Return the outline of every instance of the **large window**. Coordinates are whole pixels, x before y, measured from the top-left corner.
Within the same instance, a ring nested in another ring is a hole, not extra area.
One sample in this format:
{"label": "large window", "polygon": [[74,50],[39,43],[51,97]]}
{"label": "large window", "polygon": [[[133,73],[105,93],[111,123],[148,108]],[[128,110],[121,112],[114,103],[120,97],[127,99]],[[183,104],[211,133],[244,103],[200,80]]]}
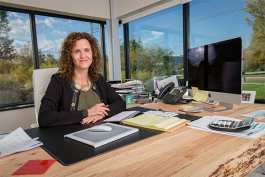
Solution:
{"label": "large window", "polygon": [[33,101],[32,77],[33,63],[33,53],[32,49],[29,14],[2,10],[0,10],[0,106],[10,104],[25,102],[29,102]]}
{"label": "large window", "polygon": [[36,22],[36,26],[38,45],[38,52],[40,68],[45,68],[58,67],[58,61],[60,54],[61,45],[64,39],[72,32],[87,32],[91,34],[96,37],[100,44],[101,39],[100,38],[100,23],[95,23],[83,21],[69,19],[53,17],[49,16],[37,15],[35,16]]}
{"label": "large window", "polygon": [[180,77],[177,79],[183,79],[183,23],[182,6],[180,5],[156,13],[131,22],[129,22],[129,34],[130,56],[130,70],[132,79],[142,79],[146,85],[147,91],[152,91],[154,88],[154,77],[160,77],[173,75],[177,75]]}
{"label": "large window", "polygon": [[190,3],[190,46],[191,48],[203,45],[238,37],[242,37],[243,41],[243,77],[242,90],[252,91],[256,91],[256,99],[265,99],[265,60],[264,23],[265,18],[263,13],[265,1],[254,1],[237,0],[233,1],[215,0],[196,0]]}
{"label": "large window", "polygon": [[[12,108],[23,107],[29,105],[33,105],[34,101],[33,95],[32,76],[33,69],[44,68],[58,67],[58,62],[62,42],[67,35],[72,32],[87,32],[96,37],[100,45],[102,45],[102,34],[101,33],[104,22],[92,21],[85,19],[63,16],[58,16],[51,14],[45,14],[38,12],[16,9],[1,6],[0,15],[0,111]],[[31,46],[38,46],[38,49],[33,50]],[[102,50],[102,54],[105,55],[105,51]]]}

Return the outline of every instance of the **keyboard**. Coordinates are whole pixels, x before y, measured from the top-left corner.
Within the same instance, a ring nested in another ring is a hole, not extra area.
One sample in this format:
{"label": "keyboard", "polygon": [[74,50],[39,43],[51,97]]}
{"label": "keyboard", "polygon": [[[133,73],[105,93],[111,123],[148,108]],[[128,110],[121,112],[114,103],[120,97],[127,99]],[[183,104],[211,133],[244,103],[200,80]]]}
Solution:
{"label": "keyboard", "polygon": [[140,113],[140,111],[124,111],[122,112],[117,114],[109,118],[104,120],[103,122],[120,122],[120,124],[122,120],[126,119],[131,118]]}

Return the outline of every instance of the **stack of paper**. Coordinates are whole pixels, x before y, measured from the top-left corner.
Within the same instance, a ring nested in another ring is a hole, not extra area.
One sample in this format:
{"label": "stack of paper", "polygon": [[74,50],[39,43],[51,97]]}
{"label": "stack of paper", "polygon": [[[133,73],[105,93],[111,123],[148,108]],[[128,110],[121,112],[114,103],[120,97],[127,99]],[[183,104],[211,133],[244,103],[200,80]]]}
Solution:
{"label": "stack of paper", "polygon": [[145,113],[159,116],[168,117],[173,117],[179,115],[178,113],[174,112],[159,111],[155,110],[154,111],[150,110],[150,111],[143,112]]}
{"label": "stack of paper", "polygon": [[14,153],[28,150],[39,146],[43,145],[42,142],[38,141],[35,140],[39,138],[35,138],[33,139],[27,135],[21,127],[19,127],[19,128],[0,139],[0,158]]}
{"label": "stack of paper", "polygon": [[192,87],[193,97],[193,99],[197,101],[206,102],[206,101],[208,98],[208,92],[206,91],[201,91],[197,89],[199,88],[196,87]]}
{"label": "stack of paper", "polygon": [[265,118],[265,110],[260,110],[256,111],[249,113],[241,115],[241,116],[246,117],[254,118],[260,120],[258,119],[262,119]]}
{"label": "stack of paper", "polygon": [[219,119],[234,120],[239,120],[237,119],[227,117],[219,116],[205,116],[188,124],[191,128],[203,130],[217,133],[229,135],[241,137],[253,139],[265,134],[265,123],[257,122],[249,129],[241,131],[235,132],[222,131],[214,130],[209,128],[209,123],[215,120]]}
{"label": "stack of paper", "polygon": [[142,127],[159,130],[163,131],[167,131],[169,132],[176,129],[186,125],[189,121],[175,117],[166,117],[149,114],[144,113],[144,114],[137,116],[136,117],[124,120],[121,122],[124,124],[132,125]]}

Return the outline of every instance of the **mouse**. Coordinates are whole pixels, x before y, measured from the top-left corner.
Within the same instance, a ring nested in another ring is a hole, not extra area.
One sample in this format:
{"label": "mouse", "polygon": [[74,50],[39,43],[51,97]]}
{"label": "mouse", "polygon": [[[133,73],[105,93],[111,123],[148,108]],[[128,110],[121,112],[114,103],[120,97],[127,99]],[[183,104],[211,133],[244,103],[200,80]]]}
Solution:
{"label": "mouse", "polygon": [[96,125],[98,126],[94,126],[88,129],[88,131],[97,132],[108,132],[112,130],[112,127],[105,125]]}

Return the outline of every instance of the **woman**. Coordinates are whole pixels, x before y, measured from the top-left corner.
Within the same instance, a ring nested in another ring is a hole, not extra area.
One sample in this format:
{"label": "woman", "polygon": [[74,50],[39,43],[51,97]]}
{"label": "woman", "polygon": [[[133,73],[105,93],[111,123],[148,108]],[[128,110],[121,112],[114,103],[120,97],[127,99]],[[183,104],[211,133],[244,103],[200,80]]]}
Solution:
{"label": "woman", "polygon": [[87,33],[72,32],[64,41],[62,47],[58,73],[53,75],[43,98],[42,99],[38,119],[39,127],[64,125],[78,123],[87,124],[91,122],[93,123],[107,116],[112,116],[126,109],[126,103],[103,78],[99,73],[101,65],[101,56],[97,41],[94,37]]}

